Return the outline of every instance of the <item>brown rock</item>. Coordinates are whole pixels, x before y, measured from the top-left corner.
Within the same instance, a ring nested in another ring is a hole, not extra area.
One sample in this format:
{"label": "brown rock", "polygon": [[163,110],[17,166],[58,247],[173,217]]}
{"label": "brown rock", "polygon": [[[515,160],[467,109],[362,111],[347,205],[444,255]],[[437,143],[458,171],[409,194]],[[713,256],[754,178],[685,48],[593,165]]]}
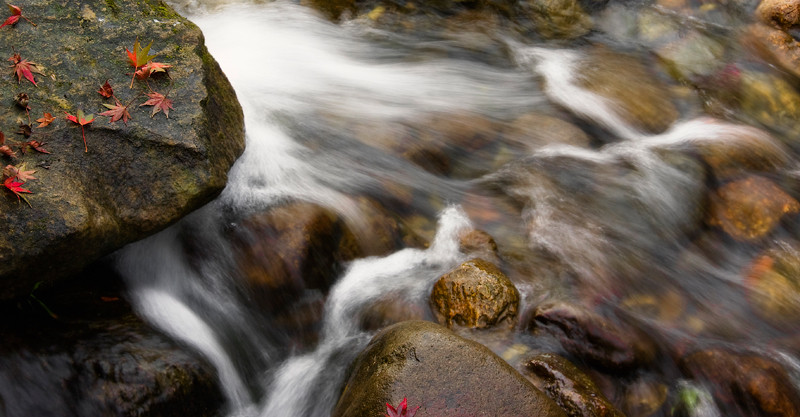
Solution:
{"label": "brown rock", "polygon": [[761,24],[755,24],[748,27],[743,35],[742,44],[746,46],[763,59],[780,67],[786,71],[796,76],[800,77],[800,43],[787,33]]}
{"label": "brown rock", "polygon": [[506,140],[522,144],[531,150],[535,150],[544,146],[552,144],[564,144],[587,148],[591,141],[590,137],[579,128],[567,122],[557,118],[544,115],[537,113],[529,113],[521,116],[512,122],[510,126],[504,131],[504,136]]}
{"label": "brown rock", "polygon": [[299,297],[306,289],[318,289],[326,292],[333,282],[343,224],[336,214],[315,204],[299,202],[273,208],[266,212],[255,215],[240,224],[231,239],[237,254],[239,266],[248,288],[252,291],[257,302],[262,308],[272,311],[281,309]]}
{"label": "brown rock", "polygon": [[355,13],[356,9],[356,4],[355,0],[303,0],[303,4],[313,8],[317,10],[330,20],[335,22],[338,21],[343,14],[351,13]]}
{"label": "brown rock", "polygon": [[421,307],[413,304],[404,298],[402,294],[389,294],[382,297],[360,312],[360,325],[363,330],[368,331],[376,331],[393,324],[411,320],[420,320],[424,319],[424,312]]}
{"label": "brown rock", "polygon": [[771,232],[785,214],[800,212],[800,204],[771,181],[762,177],[752,175],[742,179],[728,183],[721,187],[711,196],[711,218],[710,223],[720,227],[733,238],[740,241],[750,241],[759,239]]}
{"label": "brown rock", "polygon": [[788,162],[789,150],[781,143],[773,139],[766,132],[753,128],[741,134],[728,136],[709,141],[698,142],[694,144],[695,148],[712,170],[717,180],[723,180],[731,178],[749,171],[773,172],[780,168],[785,167]]}
{"label": "brown rock", "polygon": [[589,364],[612,370],[624,371],[644,364],[652,360],[656,353],[655,345],[646,335],[627,325],[617,324],[586,309],[561,302],[550,302],[538,307],[534,314],[534,326],[543,328],[552,334],[559,340],[566,351]]}
{"label": "brown rock", "polygon": [[359,209],[357,218],[346,220],[347,226],[343,231],[343,235],[340,244],[340,260],[349,261],[357,258],[369,256],[385,256],[391,253],[396,249],[400,234],[398,224],[385,208],[375,201],[365,197],[359,197],[356,201]]}
{"label": "brown rock", "polygon": [[436,175],[448,175],[451,170],[450,158],[444,152],[441,148],[434,144],[430,143],[413,145],[401,155],[407,160],[427,171]]}
{"label": "brown rock", "polygon": [[526,375],[534,384],[538,388],[544,392],[552,399],[571,417],[602,417],[607,416],[624,417],[605,396],[590,378],[566,359],[556,354],[539,354],[524,364],[530,373]]}
{"label": "brown rock", "polygon": [[492,262],[497,262],[499,261],[497,244],[490,234],[484,231],[473,229],[469,229],[459,234],[459,249],[462,253],[489,260]]}
{"label": "brown rock", "polygon": [[496,140],[499,127],[495,122],[480,114],[466,111],[449,113],[440,113],[435,115],[425,124],[418,127],[429,140],[439,142],[451,146],[468,150],[477,150]]}
{"label": "brown rock", "polygon": [[611,101],[619,107],[620,115],[630,123],[652,133],[661,133],[671,126],[678,116],[678,111],[670,100],[671,94],[661,81],[654,77],[637,57],[611,52],[605,49],[598,49],[591,52],[587,61],[581,68],[579,82],[583,87]]}
{"label": "brown rock", "polygon": [[777,247],[765,251],[752,261],[745,272],[746,294],[747,299],[754,311],[762,318],[773,324],[783,327],[800,323],[800,256],[797,243],[779,242]]}
{"label": "brown rock", "polygon": [[529,0],[528,3],[532,11],[530,16],[536,25],[536,31],[546,38],[573,39],[584,35],[591,31],[592,27],[592,20],[577,0]]}
{"label": "brown rock", "polygon": [[434,286],[431,297],[435,313],[440,323],[449,327],[455,323],[461,326],[476,328],[487,328],[505,320],[512,325],[516,324],[519,302],[519,294],[513,283],[494,265],[481,259],[477,258],[466,262],[441,277]]}
{"label": "brown rock", "polygon": [[653,415],[661,409],[666,401],[669,389],[666,385],[650,380],[644,379],[640,379],[629,386],[624,398],[624,405],[625,415],[629,417],[648,417]]}
{"label": "brown rock", "polygon": [[796,0],[762,0],[756,10],[756,16],[760,21],[777,29],[784,30],[795,28],[800,26],[800,2]]}
{"label": "brown rock", "polygon": [[788,375],[781,365],[771,360],[754,355],[734,353],[719,349],[696,352],[682,359],[680,363],[681,368],[686,375],[710,383],[715,397],[719,402],[740,408],[741,415],[796,417],[800,415],[800,400]]}
{"label": "brown rock", "polygon": [[385,415],[385,403],[397,404],[407,397],[409,409],[420,407],[417,416],[455,417],[460,416],[488,417],[535,416],[546,417],[565,416],[558,406],[503,360],[485,347],[477,343],[460,337],[444,327],[425,321],[407,321],[386,328],[375,336],[353,365],[353,371],[333,412],[332,417],[372,417]]}

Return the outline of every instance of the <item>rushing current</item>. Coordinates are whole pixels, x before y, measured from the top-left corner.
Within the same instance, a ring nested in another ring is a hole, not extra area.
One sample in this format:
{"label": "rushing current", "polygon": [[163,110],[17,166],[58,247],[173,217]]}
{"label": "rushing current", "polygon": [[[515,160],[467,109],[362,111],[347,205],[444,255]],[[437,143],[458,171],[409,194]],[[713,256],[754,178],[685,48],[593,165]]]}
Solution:
{"label": "rushing current", "polygon": [[[337,400],[349,364],[374,334],[359,327],[360,312],[387,294],[425,308],[434,281],[468,258],[459,251],[459,233],[472,227],[488,231],[511,262],[509,275],[522,294],[522,312],[551,297],[566,298],[598,310],[625,308],[631,319],[669,345],[688,339],[744,346],[782,363],[793,377],[800,369],[793,354],[772,343],[791,334],[784,328],[767,325],[751,311],[743,291],[742,271],[756,254],[754,249],[727,241],[709,243],[697,229],[709,181],[695,155],[720,140],[753,142],[784,159],[788,181],[795,177],[793,153],[763,130],[748,126],[746,118],[725,120],[704,114],[690,97],[680,109],[680,116],[664,133],[653,134],[625,119],[616,104],[577,82],[588,48],[527,40],[505,33],[447,36],[423,31],[412,33],[379,28],[365,16],[334,25],[307,7],[286,2],[190,2],[172,4],[203,30],[207,46],[236,90],[246,122],[246,150],[231,169],[226,189],[216,200],[159,234],[122,250],[115,256],[137,312],[151,324],[205,357],[216,369],[230,416],[296,417],[329,415]],[[338,213],[356,230],[366,227],[359,196],[374,198],[428,242],[345,263],[328,295],[311,291],[303,297],[306,304],[322,303],[321,323],[313,342],[300,342],[268,313],[259,310],[242,284],[230,235],[249,216],[292,201],[312,202]],[[528,143],[508,134],[489,150],[452,152],[450,175],[438,175],[392,152],[399,137],[421,147],[424,139],[396,134],[409,126],[423,126],[429,115],[476,114],[495,122],[497,129],[507,131],[513,120],[532,112],[569,120],[592,138],[583,145],[547,138]],[[512,362],[509,346],[550,346],[522,330],[510,342],[489,333],[464,332]],[[708,396],[698,396],[697,416],[723,415]],[[631,40],[614,28],[601,30],[601,40],[624,45]],[[603,16],[607,28],[629,12],[611,7]],[[663,380],[672,391],[693,384],[676,376]],[[790,238],[794,231],[779,224],[774,239]],[[661,365],[664,375],[676,375],[674,362]],[[396,190],[412,197],[401,206]]]}

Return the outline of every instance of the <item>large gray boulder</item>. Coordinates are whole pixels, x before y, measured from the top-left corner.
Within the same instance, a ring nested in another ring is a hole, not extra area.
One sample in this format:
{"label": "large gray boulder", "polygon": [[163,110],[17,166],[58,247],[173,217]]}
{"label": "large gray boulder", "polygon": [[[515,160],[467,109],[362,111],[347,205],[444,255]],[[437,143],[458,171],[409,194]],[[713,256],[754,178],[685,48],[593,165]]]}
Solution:
{"label": "large gray boulder", "polygon": [[371,417],[385,415],[386,403],[397,405],[406,397],[411,409],[421,406],[416,417],[483,416],[501,417],[514,416],[537,416],[542,417],[565,416],[561,409],[502,359],[480,344],[460,337],[444,327],[425,321],[406,321],[386,328],[376,335],[354,363],[353,370],[342,395],[332,415],[336,417]]}
{"label": "large gray boulder", "polygon": [[[43,0],[21,5],[23,14],[38,26],[34,27],[26,21],[0,29],[1,60],[12,57],[12,46],[24,60],[38,63],[43,75],[34,73],[38,87],[23,78],[19,83],[11,68],[0,73],[0,131],[7,137],[6,144],[34,140],[48,143],[44,146],[51,154],[17,151],[17,159],[0,155],[0,164],[35,168],[35,179],[24,186],[34,193],[29,195],[30,207],[7,190],[0,189],[0,301],[28,293],[36,281],[44,281],[43,288],[127,244],[159,231],[216,197],[226,184],[227,172],[244,147],[243,115],[231,85],[205,46],[201,30],[158,0],[87,0],[62,2]],[[155,61],[171,65],[168,76],[152,77],[148,83],[154,90],[167,95],[175,103],[168,120],[162,112],[150,118],[152,107],[138,107],[147,99],[148,87],[144,81],[136,81],[130,90],[132,67],[128,65],[125,48],[132,49],[137,37],[144,46],[153,40],[151,52],[159,54]],[[114,104],[113,99],[103,97],[96,91],[108,79],[123,104],[133,101],[129,109],[132,119],[126,125],[121,121],[111,124],[109,118],[99,116],[85,130],[89,152],[85,152],[80,127],[65,120],[64,111],[74,115],[80,106],[88,114],[108,110],[100,104]],[[28,94],[32,120],[47,112],[58,118],[47,127],[35,128],[30,139],[14,133],[28,119],[23,108],[14,105],[12,98],[21,93]]]}

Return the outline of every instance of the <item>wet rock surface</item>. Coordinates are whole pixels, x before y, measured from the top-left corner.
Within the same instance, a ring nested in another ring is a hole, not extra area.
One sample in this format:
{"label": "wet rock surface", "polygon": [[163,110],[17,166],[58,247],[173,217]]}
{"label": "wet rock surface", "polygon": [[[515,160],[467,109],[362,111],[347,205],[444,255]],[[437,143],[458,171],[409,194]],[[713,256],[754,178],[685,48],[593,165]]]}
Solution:
{"label": "wet rock surface", "polygon": [[238,262],[248,288],[255,295],[258,306],[269,311],[281,310],[300,298],[306,290],[316,290],[326,293],[335,280],[337,263],[341,255],[339,250],[344,231],[344,223],[337,214],[323,207],[310,203],[298,202],[273,208],[264,213],[254,215],[242,223],[233,231],[232,240],[237,246]]}
{"label": "wet rock surface", "polygon": [[81,285],[59,286],[49,291],[36,290],[26,299],[16,304],[0,306],[5,320],[0,326],[0,415],[11,417],[22,416],[173,416],[178,415],[217,416],[223,407],[224,399],[213,367],[202,358],[149,327],[133,314],[130,307],[121,294],[121,284],[107,266],[96,264],[81,276]]}
{"label": "wet rock surface", "polygon": [[332,415],[336,417],[371,417],[386,412],[385,403],[396,404],[408,397],[409,408],[420,406],[417,416],[493,416],[497,417],[530,415],[545,416],[563,416],[564,414],[553,401],[548,398],[508,364],[482,345],[462,338],[443,327],[430,322],[408,321],[387,328],[377,334],[355,362],[343,392]]}
{"label": "wet rock surface", "polygon": [[756,10],[756,15],[759,20],[764,23],[772,26],[777,29],[786,30],[800,26],[800,4],[792,0],[762,0],[759,4]]}
{"label": "wet rock surface", "polygon": [[[47,112],[58,117],[47,128],[34,128],[30,140],[46,142],[49,155],[34,152],[20,153],[16,159],[3,158],[3,166],[10,163],[36,170],[37,180],[27,184],[34,193],[28,197],[32,207],[22,204],[9,192],[0,196],[0,222],[7,232],[0,235],[0,301],[25,295],[37,281],[45,281],[45,286],[76,272],[93,261],[125,245],[159,231],[216,197],[225,186],[228,170],[244,148],[243,115],[231,85],[213,57],[206,50],[201,30],[160,1],[125,1],[47,2],[25,5],[25,14],[38,20],[36,27],[24,22],[0,31],[0,44],[15,48],[22,58],[39,64],[43,74],[36,74],[37,88],[26,80],[19,83],[10,70],[0,77],[0,95],[8,99],[19,93],[28,93],[33,120]],[[170,65],[170,77],[149,80],[156,90],[168,93],[175,106],[167,120],[162,113],[150,118],[150,107],[131,106],[132,121],[109,124],[107,117],[100,117],[84,129],[89,152],[84,152],[81,129],[65,121],[63,112],[74,114],[80,106],[88,114],[107,110],[101,103],[111,104],[95,91],[108,79],[120,100],[127,103],[148,87],[138,81],[130,91],[131,76],[124,48],[132,48],[137,38],[146,44],[153,40],[151,52],[159,54],[158,60]],[[9,100],[0,114],[0,129],[11,143],[23,140],[12,132],[28,121],[22,108],[13,108]]]}
{"label": "wet rock surface", "polygon": [[603,394],[591,379],[574,365],[564,358],[554,354],[541,354],[525,362],[525,368],[529,372],[528,377],[535,385],[557,403],[565,412],[570,417],[610,416],[619,417],[623,416]]}
{"label": "wet rock surface", "polygon": [[746,296],[751,306],[759,316],[776,326],[794,326],[800,323],[800,255],[797,242],[780,241],[772,248],[764,251],[753,259],[745,272],[745,284],[747,288]]}
{"label": "wet rock surface", "polygon": [[476,328],[487,328],[503,323],[514,327],[516,323],[519,306],[519,293],[513,283],[494,265],[484,260],[477,258],[466,262],[441,277],[434,285],[431,296],[431,301],[435,308],[435,312],[440,323],[448,327],[455,325]]}
{"label": "wet rock surface", "polygon": [[591,18],[584,10],[580,3],[576,0],[529,0],[528,5],[532,11],[530,16],[536,25],[536,31],[546,38],[572,39],[585,35],[592,29],[592,22]]}
{"label": "wet rock surface", "polygon": [[800,399],[787,373],[781,365],[770,359],[747,353],[742,354],[719,349],[698,351],[683,358],[680,365],[686,375],[712,385],[714,398],[721,403],[735,406],[743,415],[784,416],[800,416]]}
{"label": "wet rock surface", "polygon": [[711,224],[719,226],[733,238],[742,241],[750,241],[764,237],[772,231],[784,215],[794,214],[800,211],[800,203],[786,193],[773,182],[763,177],[753,175],[726,184],[719,188],[712,197],[712,215]]}
{"label": "wet rock surface", "polygon": [[586,363],[611,371],[627,371],[647,363],[656,356],[656,346],[646,335],[631,327],[620,323],[616,323],[581,307],[561,302],[549,302],[538,307],[534,313],[533,322],[528,326],[547,331],[556,337],[567,352]]}
{"label": "wet rock surface", "polygon": [[611,101],[614,105],[618,106],[622,117],[633,125],[639,127],[646,132],[660,133],[666,130],[678,117],[678,112],[671,100],[671,95],[662,82],[655,77],[636,57],[612,52],[603,48],[592,51],[580,70],[580,84],[585,88]]}

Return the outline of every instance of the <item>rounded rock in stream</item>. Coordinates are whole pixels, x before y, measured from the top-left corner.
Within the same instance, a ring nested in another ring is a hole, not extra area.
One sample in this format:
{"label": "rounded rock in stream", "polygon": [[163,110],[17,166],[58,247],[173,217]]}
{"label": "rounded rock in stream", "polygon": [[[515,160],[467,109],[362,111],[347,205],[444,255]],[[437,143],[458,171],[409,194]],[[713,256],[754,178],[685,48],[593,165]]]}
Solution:
{"label": "rounded rock in stream", "polygon": [[273,208],[266,212],[252,216],[235,228],[232,240],[240,269],[259,306],[268,311],[280,310],[300,298],[304,290],[319,290],[326,293],[335,279],[335,264],[338,259],[340,243],[343,233],[343,223],[336,214],[318,205],[300,202]]}
{"label": "rounded rock in stream", "polygon": [[558,302],[550,302],[538,307],[534,314],[534,318],[531,326],[544,329],[556,337],[566,351],[589,364],[609,370],[626,371],[651,361],[656,355],[656,346],[644,333],[624,324],[617,324],[593,312],[574,305]]}
{"label": "rounded rock in stream", "polygon": [[516,118],[503,133],[506,140],[522,144],[532,151],[551,144],[562,144],[575,146],[588,149],[592,139],[584,132],[580,128],[558,118],[536,113],[529,113]]}
{"label": "rounded rock in stream", "polygon": [[530,16],[535,23],[537,32],[546,38],[573,39],[584,35],[591,31],[592,27],[592,20],[588,13],[586,13],[580,3],[575,0],[529,0],[528,4],[532,11]]}
{"label": "rounded rock in stream", "polygon": [[527,377],[541,390],[551,398],[571,417],[624,417],[605,396],[590,378],[569,361],[558,355],[548,353],[539,355],[527,361],[525,367],[531,373]]}
{"label": "rounded rock in stream", "polygon": [[796,0],[762,0],[756,10],[756,16],[760,21],[777,29],[788,30],[800,26],[800,3]]}
{"label": "rounded rock in stream", "polygon": [[789,161],[789,150],[783,144],[772,138],[765,132],[751,127],[741,127],[736,133],[711,140],[692,143],[691,145],[709,166],[716,180],[720,181],[734,178],[749,171],[772,172],[785,167]]}
{"label": "rounded rock in stream", "polygon": [[385,415],[386,403],[395,405],[407,397],[410,410],[420,406],[417,416],[453,417],[458,416],[492,417],[531,416],[548,417],[565,416],[558,406],[503,360],[485,347],[477,343],[460,337],[444,327],[425,321],[407,321],[387,328],[376,335],[354,363],[352,372],[332,416],[337,417],[372,417]]}
{"label": "rounded rock in stream", "polygon": [[652,74],[636,57],[612,52],[604,48],[600,48],[591,52],[579,70],[578,83],[583,87],[613,102],[619,109],[621,118],[649,133],[660,133],[668,129],[680,114],[671,101],[671,94],[664,84]]}
{"label": "rounded rock in stream", "polygon": [[452,327],[454,323],[461,326],[476,328],[488,328],[501,322],[506,321],[512,326],[516,324],[517,315],[519,306],[519,294],[513,283],[494,265],[484,260],[477,258],[466,262],[441,277],[434,286],[431,296],[431,300],[434,306],[434,312],[441,324]]}
{"label": "rounded rock in stream", "polygon": [[719,349],[712,349],[694,353],[682,359],[680,363],[681,368],[686,375],[710,384],[715,398],[721,403],[738,408],[742,415],[794,417],[800,416],[800,400],[790,377],[781,365],[769,359],[750,354],[741,354]]}
{"label": "rounded rock in stream", "polygon": [[772,231],[784,215],[800,212],[800,204],[769,179],[758,176],[753,175],[728,183],[719,188],[711,197],[711,216],[710,223],[720,227],[733,238],[739,241],[752,241],[762,238]]}
{"label": "rounded rock in stream", "polygon": [[745,281],[747,299],[752,309],[763,319],[777,326],[795,326],[800,323],[800,254],[797,243],[779,242],[777,247],[765,251],[754,259],[747,269]]}
{"label": "rounded rock in stream", "polygon": [[785,32],[760,24],[755,24],[748,27],[744,33],[741,41],[743,45],[747,46],[763,59],[778,66],[797,77],[800,77],[800,43],[791,35]]}

